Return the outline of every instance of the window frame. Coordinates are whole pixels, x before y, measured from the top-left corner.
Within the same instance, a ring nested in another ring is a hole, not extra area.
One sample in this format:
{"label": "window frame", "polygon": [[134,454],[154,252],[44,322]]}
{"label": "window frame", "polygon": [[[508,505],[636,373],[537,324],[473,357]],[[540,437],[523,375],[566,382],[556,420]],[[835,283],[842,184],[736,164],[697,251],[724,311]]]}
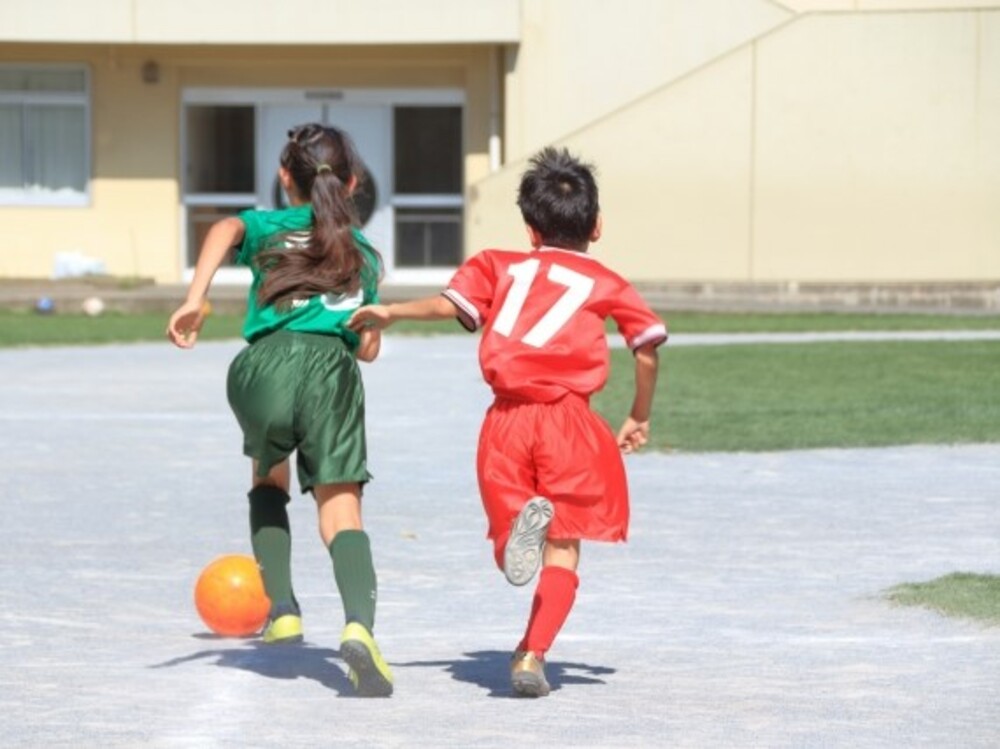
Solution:
{"label": "window frame", "polygon": [[[83,162],[84,187],[82,192],[71,194],[56,191],[48,192],[33,192],[23,185],[18,195],[17,188],[9,188],[7,195],[0,191],[0,206],[10,207],[31,206],[52,207],[90,207],[92,200],[92,175],[93,153],[91,113],[92,109],[92,75],[89,65],[82,63],[25,63],[0,61],[0,70],[39,71],[63,71],[83,74],[83,90],[79,92],[62,91],[58,92],[13,92],[0,89],[0,104],[10,104],[19,105],[23,108],[29,106],[81,106],[83,113],[83,141],[84,145]],[[25,142],[22,136],[21,149],[25,149]]]}

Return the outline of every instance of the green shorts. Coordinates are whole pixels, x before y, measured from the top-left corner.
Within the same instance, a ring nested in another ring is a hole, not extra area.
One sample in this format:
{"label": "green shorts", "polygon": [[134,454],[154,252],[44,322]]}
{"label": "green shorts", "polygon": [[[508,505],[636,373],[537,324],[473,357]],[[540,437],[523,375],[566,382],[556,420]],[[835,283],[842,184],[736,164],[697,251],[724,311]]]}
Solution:
{"label": "green shorts", "polygon": [[365,482],[371,478],[367,470],[363,384],[355,357],[340,337],[316,334],[277,331],[255,341],[238,354],[230,366],[227,381],[228,400],[244,434],[244,453],[258,462],[258,476],[266,476],[273,467],[297,451],[296,462],[300,487],[304,494],[318,484]]}

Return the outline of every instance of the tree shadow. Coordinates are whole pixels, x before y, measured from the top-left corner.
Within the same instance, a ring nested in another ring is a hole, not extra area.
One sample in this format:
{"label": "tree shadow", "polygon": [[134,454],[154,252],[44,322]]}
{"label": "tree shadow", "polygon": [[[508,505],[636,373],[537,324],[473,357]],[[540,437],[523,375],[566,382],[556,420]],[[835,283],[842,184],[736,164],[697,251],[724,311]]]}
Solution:
{"label": "tree shadow", "polygon": [[[346,675],[346,671],[331,661],[341,659],[338,650],[313,646],[306,642],[295,644],[265,644],[259,640],[245,640],[240,647],[222,647],[205,649],[149,666],[154,669],[174,667],[196,662],[208,662],[221,667],[238,669],[255,673],[271,679],[310,679],[335,692],[341,697],[357,697],[355,690]],[[224,642],[232,642],[232,638],[224,638],[213,635],[195,634],[196,639]]]}
{"label": "tree shadow", "polygon": [[[422,661],[393,664],[397,668],[420,667],[441,668],[452,675],[453,679],[475,685],[487,691],[489,697],[512,697],[509,668],[511,656],[510,652],[490,650],[463,653],[462,658],[456,660]],[[554,692],[566,685],[586,685],[607,683],[600,677],[615,673],[615,669],[609,667],[559,661],[548,661],[545,667],[546,678]]]}

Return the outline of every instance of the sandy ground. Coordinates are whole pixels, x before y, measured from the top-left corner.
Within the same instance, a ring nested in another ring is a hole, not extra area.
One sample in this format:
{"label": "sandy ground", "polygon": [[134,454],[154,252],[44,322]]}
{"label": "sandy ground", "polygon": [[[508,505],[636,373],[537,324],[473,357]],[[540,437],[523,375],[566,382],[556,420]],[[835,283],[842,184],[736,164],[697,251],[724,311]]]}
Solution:
{"label": "sandy ground", "polygon": [[224,373],[239,344],[205,344],[185,353],[163,344],[0,351],[0,449],[7,463],[0,534],[0,747],[530,746],[663,747],[997,747],[1000,741],[1000,629],[886,604],[880,593],[898,582],[926,580],[955,570],[1000,572],[1000,445],[750,454],[640,455],[627,459],[634,498],[630,543],[585,546],[577,606],[549,658],[553,695],[537,702],[510,698],[506,663],[527,614],[531,590],[510,588],[493,568],[476,491],[473,460],[478,423],[489,396],[478,375],[472,338],[388,338],[383,360],[366,368],[373,481],[366,497],[366,517],[379,573],[380,603],[376,635],[396,675],[396,694],[389,700],[354,699],[337,652],[342,612],[310,499],[298,496],[291,505],[296,589],[304,607],[306,642],[300,647],[267,648],[254,641],[208,635],[192,607],[193,580],[217,554],[249,552],[245,499],[249,470],[224,393]]}

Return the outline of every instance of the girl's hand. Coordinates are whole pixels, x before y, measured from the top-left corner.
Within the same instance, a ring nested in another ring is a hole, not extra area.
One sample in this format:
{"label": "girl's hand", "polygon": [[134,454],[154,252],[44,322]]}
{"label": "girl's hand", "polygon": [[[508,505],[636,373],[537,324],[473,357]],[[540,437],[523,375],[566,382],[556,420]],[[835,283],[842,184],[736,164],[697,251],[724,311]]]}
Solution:
{"label": "girl's hand", "polygon": [[166,332],[168,339],[180,348],[192,348],[195,344],[199,333],[210,309],[208,302],[186,301],[171,315]]}
{"label": "girl's hand", "polygon": [[630,416],[625,421],[618,433],[617,438],[618,445],[622,452],[627,454],[637,451],[648,442],[649,430],[649,421],[638,421]]}

